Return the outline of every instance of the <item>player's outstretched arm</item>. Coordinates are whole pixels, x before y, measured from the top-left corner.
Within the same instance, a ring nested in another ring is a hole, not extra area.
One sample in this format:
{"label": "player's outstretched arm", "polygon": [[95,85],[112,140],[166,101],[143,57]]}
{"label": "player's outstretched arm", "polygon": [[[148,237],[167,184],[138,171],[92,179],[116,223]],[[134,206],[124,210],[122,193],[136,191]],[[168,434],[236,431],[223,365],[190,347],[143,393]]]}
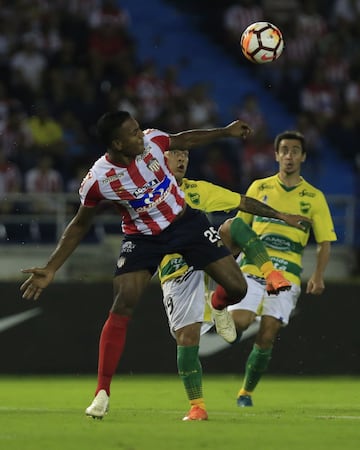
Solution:
{"label": "player's outstretched arm", "polygon": [[280,212],[264,203],[254,198],[245,195],[241,195],[241,199],[239,207],[240,210],[245,212],[251,214],[264,217],[275,218],[285,221],[289,225],[295,227],[304,231],[311,227],[311,220],[306,217],[301,215],[284,213]]}
{"label": "player's outstretched arm", "polygon": [[40,268],[36,267],[34,268],[22,269],[22,273],[31,274],[29,278],[21,285],[20,289],[23,298],[37,300],[42,292],[53,280],[56,272],[64,263],[76,248],[89,229],[93,218],[96,212],[96,208],[87,208],[81,205],[77,213],[65,229],[54,251],[50,257],[45,267]]}
{"label": "player's outstretched arm", "polygon": [[194,147],[197,147],[211,143],[218,139],[231,137],[236,138],[246,138],[251,134],[252,130],[247,123],[240,120],[237,120],[224,127],[208,129],[197,129],[185,131],[170,135],[171,138],[170,149],[190,149]]}

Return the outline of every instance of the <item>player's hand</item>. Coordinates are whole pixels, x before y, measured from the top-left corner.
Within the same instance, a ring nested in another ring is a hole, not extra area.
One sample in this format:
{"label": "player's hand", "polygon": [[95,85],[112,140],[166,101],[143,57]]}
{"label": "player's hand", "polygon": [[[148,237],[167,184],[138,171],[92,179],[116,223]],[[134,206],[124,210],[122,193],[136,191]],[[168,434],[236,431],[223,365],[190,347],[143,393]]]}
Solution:
{"label": "player's hand", "polygon": [[325,288],[325,287],[323,279],[316,279],[315,277],[311,277],[307,283],[307,287],[306,292],[307,294],[320,295],[322,294]]}
{"label": "player's hand", "polygon": [[312,221],[308,218],[301,215],[294,214],[290,214],[282,213],[280,218],[286,222],[289,225],[302,230],[306,231],[311,227],[312,223]]}
{"label": "player's hand", "polygon": [[247,138],[253,131],[249,126],[248,124],[240,120],[236,120],[231,123],[225,127],[229,133],[229,136],[234,137],[236,137]]}
{"label": "player's hand", "polygon": [[52,281],[55,275],[55,273],[49,269],[45,268],[32,268],[28,269],[22,269],[22,273],[29,273],[32,275],[21,285],[20,290],[23,293],[22,296],[25,299],[31,300],[32,299],[37,300],[42,292]]}

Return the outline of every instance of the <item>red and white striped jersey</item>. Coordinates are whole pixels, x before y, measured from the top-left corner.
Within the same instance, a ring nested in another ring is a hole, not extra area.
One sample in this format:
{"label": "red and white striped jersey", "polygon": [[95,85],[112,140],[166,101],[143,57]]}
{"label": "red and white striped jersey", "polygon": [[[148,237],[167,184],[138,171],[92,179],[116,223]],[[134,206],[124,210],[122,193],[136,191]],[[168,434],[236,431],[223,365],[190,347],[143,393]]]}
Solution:
{"label": "red and white striped jersey", "polygon": [[122,216],[122,231],[127,234],[135,234],[156,235],[171,224],[183,208],[185,203],[184,194],[179,187],[174,176],[168,167],[164,153],[169,149],[170,141],[169,135],[158,130],[149,130],[144,132],[144,152],[127,166],[113,163],[107,153],[96,161],[84,179],[79,190],[81,204],[87,207],[94,207],[102,200],[109,200],[114,203]]}

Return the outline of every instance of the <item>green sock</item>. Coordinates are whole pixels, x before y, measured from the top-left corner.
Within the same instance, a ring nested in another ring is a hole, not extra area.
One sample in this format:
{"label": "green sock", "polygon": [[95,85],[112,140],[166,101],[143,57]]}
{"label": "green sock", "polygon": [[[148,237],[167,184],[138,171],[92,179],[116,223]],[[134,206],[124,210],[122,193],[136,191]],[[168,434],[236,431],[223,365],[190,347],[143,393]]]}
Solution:
{"label": "green sock", "polygon": [[247,360],[246,366],[245,377],[242,389],[248,392],[253,392],[261,377],[266,371],[268,367],[271,357],[272,352],[272,348],[264,350],[261,349],[255,344]]}
{"label": "green sock", "polygon": [[232,240],[243,250],[249,262],[257,266],[261,270],[265,263],[270,263],[273,270],[273,266],[266,249],[263,243],[249,225],[244,222],[240,217],[236,217],[232,222],[230,228],[230,232]]}
{"label": "green sock", "polygon": [[198,399],[203,397],[202,392],[202,369],[200,361],[198,354],[199,346],[177,346],[177,361],[178,371],[179,375],[182,380],[189,400]]}

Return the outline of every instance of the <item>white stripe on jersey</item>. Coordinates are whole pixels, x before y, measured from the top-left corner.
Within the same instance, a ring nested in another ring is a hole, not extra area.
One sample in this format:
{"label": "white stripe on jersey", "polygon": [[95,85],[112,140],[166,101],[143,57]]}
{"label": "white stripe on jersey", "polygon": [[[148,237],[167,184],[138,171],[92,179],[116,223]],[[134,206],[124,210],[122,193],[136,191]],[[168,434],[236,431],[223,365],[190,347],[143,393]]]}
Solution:
{"label": "white stripe on jersey", "polygon": [[82,205],[93,207],[97,205],[100,201],[105,199],[113,201],[123,217],[122,224],[123,232],[127,234],[139,233],[148,235],[157,234],[170,225],[182,210],[185,203],[184,194],[179,187],[174,176],[167,166],[164,153],[169,147],[169,135],[158,130],[152,130],[144,136],[144,153],[140,155],[128,166],[116,165],[110,161],[107,154],[97,160],[82,183],[79,192]]}

